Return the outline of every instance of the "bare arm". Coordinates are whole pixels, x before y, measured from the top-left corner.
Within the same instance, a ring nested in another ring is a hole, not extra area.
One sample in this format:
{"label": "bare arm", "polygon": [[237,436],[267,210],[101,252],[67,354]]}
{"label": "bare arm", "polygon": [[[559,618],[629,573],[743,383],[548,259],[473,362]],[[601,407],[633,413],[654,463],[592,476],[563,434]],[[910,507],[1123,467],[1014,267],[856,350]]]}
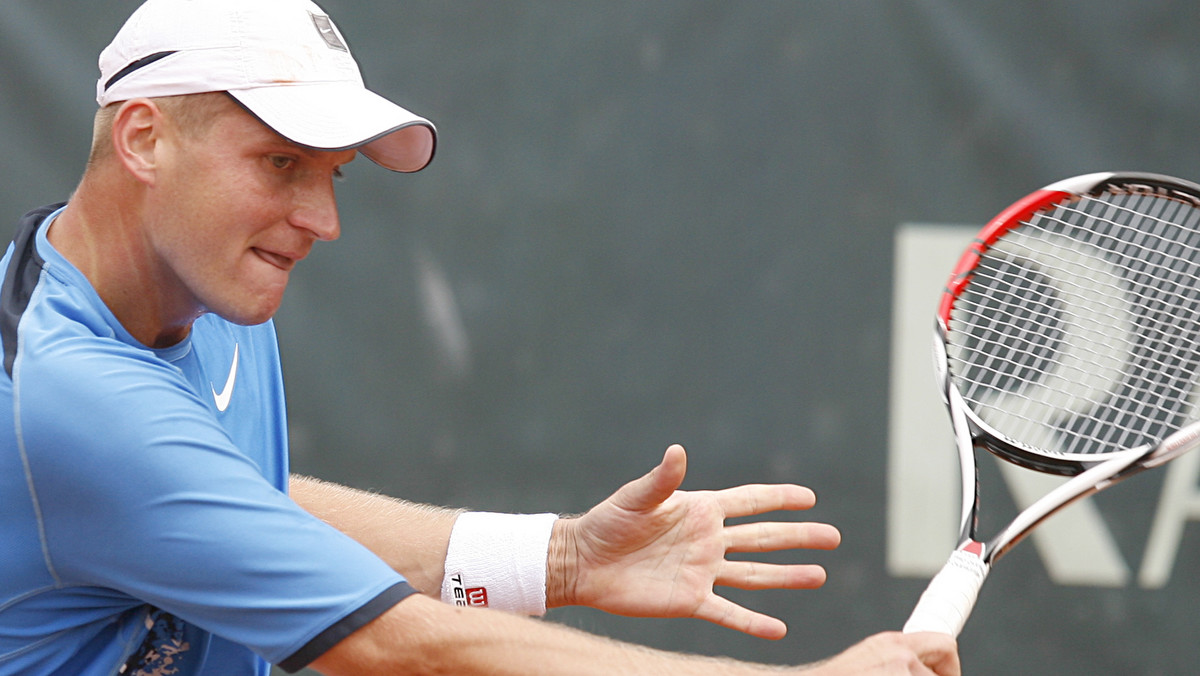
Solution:
{"label": "bare arm", "polygon": [[307,511],[361,543],[401,574],[419,591],[437,597],[440,592],[449,537],[455,520],[461,511],[418,504],[293,474],[289,490],[292,499]]}
{"label": "bare arm", "polygon": [[603,638],[551,623],[484,609],[457,608],[420,596],[411,596],[334,647],[310,666],[328,676],[384,674],[437,674],[513,676],[572,676],[645,675],[699,676],[703,675],[748,676],[771,673],[805,673],[815,676],[909,674],[957,676],[959,672],[953,638],[935,634],[881,634],[866,640],[828,661],[808,667],[781,667],[665,652]]}
{"label": "bare arm", "polygon": [[[825,576],[807,566],[783,566],[756,580],[750,569],[724,560],[725,551],[767,551],[780,548],[837,546],[837,531],[817,524],[768,524],[751,538],[743,527],[723,527],[724,517],[780,509],[804,509],[811,506],[811,496],[798,488],[745,487],[712,493],[687,494],[674,491],[685,472],[682,449],[672,449],[657,470],[627,485],[585,517],[556,530],[549,569],[555,603],[586,603],[624,614],[701,617],[759,635],[780,635],[772,623],[736,606],[721,617],[710,617],[713,583],[749,588],[777,586],[800,588],[819,585]],[[958,676],[960,667],[952,638],[940,635],[887,633],[873,636],[825,662],[807,667],[779,667],[665,652],[606,639],[547,622],[489,610],[460,608],[421,596],[409,597],[339,643],[310,665],[328,675],[413,674],[602,674],[743,675],[802,672],[815,676],[908,674]],[[308,511],[364,544],[406,577],[416,587],[435,597],[440,587],[449,536],[460,511],[420,505],[302,477],[291,478],[291,497]],[[625,594],[597,595],[596,590],[613,585],[633,588],[657,556],[669,560],[698,549],[709,552],[671,564],[685,577],[706,569],[682,587],[700,592],[683,604],[658,599],[632,604]],[[708,524],[682,538],[686,546],[661,547],[691,528],[693,522]],[[597,543],[609,540],[599,561],[584,562],[598,553]],[[718,507],[710,517],[695,518]]]}
{"label": "bare arm", "polygon": [[[827,523],[758,521],[727,527],[727,518],[755,516],[778,510],[807,510],[815,504],[815,495],[808,488],[792,485],[746,485],[718,491],[678,491],[686,471],[686,452],[678,445],[669,448],[657,468],[627,484],[582,517],[558,520],[551,535],[546,574],[546,606],[585,605],[622,615],[648,617],[698,617],[756,636],[778,640],[787,632],[783,622],[740,606],[715,593],[714,585],[748,589],[810,589],[822,586],[826,573],[820,565],[799,563],[787,565],[727,560],[728,552],[762,552],[796,549],[833,549],[840,543],[840,533]],[[302,477],[292,477],[292,498],[308,511],[367,546],[424,593],[437,597],[441,588],[448,542],[459,511],[420,505]]]}

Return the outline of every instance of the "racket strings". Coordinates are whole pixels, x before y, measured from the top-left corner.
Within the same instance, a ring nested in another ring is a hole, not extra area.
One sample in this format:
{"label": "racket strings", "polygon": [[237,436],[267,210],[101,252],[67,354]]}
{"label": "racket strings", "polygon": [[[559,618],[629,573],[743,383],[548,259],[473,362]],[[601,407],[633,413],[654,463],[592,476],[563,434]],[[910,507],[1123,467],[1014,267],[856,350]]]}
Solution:
{"label": "racket strings", "polygon": [[965,400],[981,420],[1012,441],[1042,453],[1099,455],[1151,443],[1178,427],[1184,418],[1195,418],[1192,375],[1200,366],[1197,342],[1200,332],[1200,208],[1158,195],[1109,193],[1060,204],[1006,233],[983,254],[968,284],[955,302],[947,344],[950,369]]}

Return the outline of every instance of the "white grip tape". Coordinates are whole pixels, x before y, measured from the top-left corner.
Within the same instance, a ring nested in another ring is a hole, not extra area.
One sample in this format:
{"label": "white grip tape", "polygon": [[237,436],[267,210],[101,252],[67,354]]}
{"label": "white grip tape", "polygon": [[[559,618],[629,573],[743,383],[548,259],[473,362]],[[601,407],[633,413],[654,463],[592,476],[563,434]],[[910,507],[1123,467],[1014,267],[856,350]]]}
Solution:
{"label": "white grip tape", "polygon": [[989,571],[989,566],[977,554],[960,549],[953,552],[945,566],[933,578],[919,600],[903,629],[905,633],[929,631],[943,633],[957,638],[974,606],[980,589]]}
{"label": "white grip tape", "polygon": [[554,514],[521,515],[480,512],[467,512],[458,516],[453,527],[446,557],[441,595],[443,602],[461,606],[487,607],[528,615],[545,614],[547,554],[553,525],[558,517]]}

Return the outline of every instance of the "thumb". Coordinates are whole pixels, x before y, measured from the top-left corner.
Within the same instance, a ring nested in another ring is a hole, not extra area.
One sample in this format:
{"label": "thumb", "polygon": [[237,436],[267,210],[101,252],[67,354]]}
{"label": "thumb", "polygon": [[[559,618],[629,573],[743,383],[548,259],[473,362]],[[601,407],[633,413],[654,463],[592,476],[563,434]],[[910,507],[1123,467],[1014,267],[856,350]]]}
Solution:
{"label": "thumb", "polygon": [[685,476],[687,463],[686,453],[682,446],[675,444],[667,449],[660,464],[645,475],[623,486],[613,497],[621,508],[638,511],[651,508],[665,502],[680,486]]}

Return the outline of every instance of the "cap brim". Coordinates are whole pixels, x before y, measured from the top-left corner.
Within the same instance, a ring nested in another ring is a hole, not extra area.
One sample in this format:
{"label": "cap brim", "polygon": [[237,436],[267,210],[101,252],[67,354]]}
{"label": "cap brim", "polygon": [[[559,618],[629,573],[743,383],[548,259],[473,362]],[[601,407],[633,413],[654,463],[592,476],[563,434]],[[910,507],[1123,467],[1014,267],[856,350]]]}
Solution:
{"label": "cap brim", "polygon": [[385,168],[400,172],[414,172],[423,169],[432,160],[436,145],[436,131],[433,124],[355,83],[326,82],[307,84],[290,84],[229,91],[232,96],[275,132],[300,145],[325,150],[359,149],[364,155]]}

